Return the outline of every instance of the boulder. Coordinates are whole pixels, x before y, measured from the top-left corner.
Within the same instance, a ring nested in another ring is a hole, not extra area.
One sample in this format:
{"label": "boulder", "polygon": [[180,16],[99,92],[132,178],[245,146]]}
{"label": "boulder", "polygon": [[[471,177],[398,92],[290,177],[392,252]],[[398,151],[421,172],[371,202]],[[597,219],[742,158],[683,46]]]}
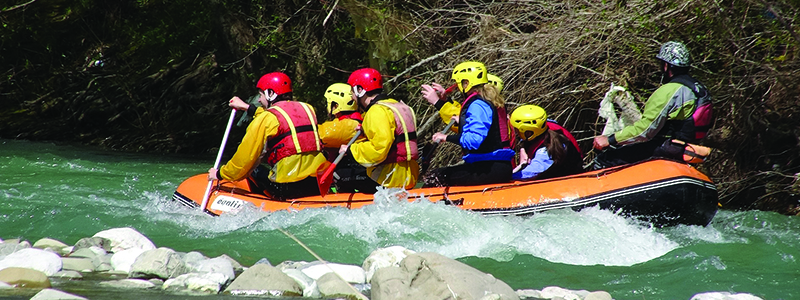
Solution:
{"label": "boulder", "polygon": [[225,293],[237,295],[260,295],[283,296],[289,297],[296,296],[302,296],[302,289],[296,281],[276,268],[265,264],[256,264],[246,270],[241,274],[225,289]]}
{"label": "boulder", "polygon": [[235,273],[239,273],[243,271],[244,269],[242,265],[237,261],[229,256],[225,254],[223,254],[217,257],[218,258],[222,258],[228,260],[233,268]]}
{"label": "boulder", "polygon": [[415,251],[409,250],[401,246],[392,246],[385,248],[380,248],[370,253],[369,255],[362,264],[362,269],[365,270],[366,282],[369,282],[377,269],[392,266],[399,266],[399,264],[403,259],[409,255],[416,253]]}
{"label": "boulder", "polygon": [[332,272],[329,272],[320,277],[317,281],[317,286],[322,297],[326,299],[337,298],[369,300],[365,296],[360,293],[348,283],[343,281]]}
{"label": "boulder", "polygon": [[387,267],[378,269],[371,280],[372,288],[371,296],[373,300],[402,299],[481,299],[488,296],[495,299],[510,300],[518,300],[519,298],[515,291],[508,285],[490,275],[457,261],[435,253],[418,253],[407,256],[401,263],[399,267]]}
{"label": "boulder", "polygon": [[46,274],[40,271],[26,268],[10,267],[0,270],[0,282],[4,282],[10,285],[23,288],[48,288],[52,286]]}
{"label": "boulder", "polygon": [[139,255],[131,267],[129,274],[129,278],[140,278],[147,279],[155,277],[165,279],[176,277],[182,274],[188,273],[189,269],[174,250],[167,248],[159,248],[146,251]]}
{"label": "boulder", "polygon": [[34,248],[43,249],[51,249],[54,251],[58,252],[62,249],[66,247],[68,247],[68,245],[60,241],[54,239],[48,238],[42,238],[34,243],[32,247]]}
{"label": "boulder", "polygon": [[565,300],[582,300],[582,297],[575,292],[570,290],[555,286],[549,286],[541,289],[541,296],[544,298],[550,299],[558,297]]}
{"label": "boulder", "polygon": [[145,236],[134,229],[129,227],[123,228],[116,228],[103,231],[97,233],[92,237],[98,237],[105,238],[111,241],[111,247],[110,251],[115,253],[123,250],[135,248],[150,250],[156,249],[155,245]]}
{"label": "boulder", "polygon": [[48,276],[52,275],[61,270],[62,266],[61,258],[56,254],[52,252],[34,248],[25,248],[10,254],[1,260],[0,261],[0,270],[10,267],[16,267],[33,269],[43,272]]}
{"label": "boulder", "polygon": [[7,239],[6,242],[0,243],[0,260],[9,255],[13,253],[23,249],[29,248],[31,247],[29,243],[27,242],[17,243],[19,242],[11,242]]}
{"label": "boulder", "polygon": [[62,270],[69,270],[83,272],[92,272],[95,270],[95,266],[90,258],[78,257],[61,257],[62,265]]}
{"label": "boulder", "polygon": [[229,260],[221,257],[211,259],[207,259],[197,262],[193,265],[195,272],[200,273],[217,273],[226,277],[222,284],[229,282],[235,278],[234,270]]}
{"label": "boulder", "polygon": [[357,266],[333,263],[326,263],[322,264],[309,264],[299,269],[312,279],[317,280],[327,273],[335,272],[337,274],[344,280],[349,283],[354,283],[358,284],[362,283],[366,283],[366,276],[364,271],[361,267]]}
{"label": "boulder", "polygon": [[74,279],[82,279],[83,275],[80,273],[76,271],[68,270],[63,270],[58,272],[51,276],[50,277],[65,279],[73,280]]}
{"label": "boulder", "polygon": [[226,276],[219,273],[187,273],[174,278],[169,279],[163,284],[162,288],[165,290],[174,290],[176,289],[180,290],[184,289],[211,294],[218,294],[221,288],[230,279]]}
{"label": "boulder", "polygon": [[81,239],[76,242],[71,251],[72,252],[93,247],[101,248],[105,251],[111,251],[111,241],[108,239],[100,237],[87,237]]}
{"label": "boulder", "polygon": [[122,271],[126,273],[129,273],[133,264],[139,256],[147,250],[136,248],[124,250],[114,253],[111,257],[110,263],[113,269],[117,271]]}
{"label": "boulder", "polygon": [[320,298],[321,296],[315,280],[311,278],[301,271],[296,269],[286,269],[281,271],[293,279],[300,285],[303,290],[303,297],[312,298]]}
{"label": "boulder", "polygon": [[584,300],[613,300],[613,298],[608,292],[602,291],[593,291],[595,292],[590,292],[587,296],[582,299]]}
{"label": "boulder", "polygon": [[39,292],[30,299],[33,300],[87,300],[87,298],[82,297],[71,294],[61,291],[53,289],[44,289]]}
{"label": "boulder", "polygon": [[146,280],[136,279],[120,279],[122,280],[104,281],[99,283],[100,286],[107,287],[126,289],[146,289],[155,287],[155,284]]}

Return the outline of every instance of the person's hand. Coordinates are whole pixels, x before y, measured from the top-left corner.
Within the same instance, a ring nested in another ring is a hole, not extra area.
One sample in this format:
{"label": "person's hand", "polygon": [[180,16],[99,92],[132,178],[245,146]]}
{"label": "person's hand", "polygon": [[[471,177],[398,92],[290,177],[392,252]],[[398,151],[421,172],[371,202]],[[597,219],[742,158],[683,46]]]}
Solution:
{"label": "person's hand", "polygon": [[361,131],[362,130],[362,126],[360,123],[356,125],[354,129],[355,132]]}
{"label": "person's hand", "polygon": [[217,175],[216,175],[218,170],[215,168],[210,168],[208,172],[208,181],[217,180],[218,180]]}
{"label": "person's hand", "polygon": [[593,146],[595,149],[600,150],[607,148],[609,145],[608,138],[609,137],[602,135],[594,137]]}
{"label": "person's hand", "polygon": [[347,152],[348,148],[348,145],[346,144],[342,145],[341,145],[339,149],[339,154]]}
{"label": "person's hand", "polygon": [[432,141],[435,143],[441,143],[446,140],[447,136],[446,134],[439,132],[435,132],[432,137]]}
{"label": "person's hand", "polygon": [[229,107],[233,108],[237,110],[245,111],[249,108],[249,104],[245,102],[237,96],[233,96],[229,101]]}
{"label": "person's hand", "polygon": [[[439,95],[436,90],[434,86],[426,85],[424,84],[420,87],[422,87],[422,93],[423,97],[426,101],[432,105],[435,105],[439,100]],[[439,87],[441,87],[440,84]]]}
{"label": "person's hand", "polygon": [[519,165],[526,165],[530,163],[530,160],[526,151],[524,148],[521,148],[519,158],[520,158],[519,163]]}

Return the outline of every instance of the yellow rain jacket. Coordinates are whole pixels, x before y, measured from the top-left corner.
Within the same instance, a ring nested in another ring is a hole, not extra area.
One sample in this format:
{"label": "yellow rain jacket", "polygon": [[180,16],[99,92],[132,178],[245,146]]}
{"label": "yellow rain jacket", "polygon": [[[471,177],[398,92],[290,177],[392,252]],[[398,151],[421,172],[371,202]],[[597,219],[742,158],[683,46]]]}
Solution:
{"label": "yellow rain jacket", "polygon": [[[269,150],[264,148],[267,140],[277,135],[279,123],[278,119],[272,113],[268,113],[260,106],[256,111],[253,119],[248,126],[245,135],[231,160],[219,169],[219,173],[223,179],[233,181],[244,180],[260,162],[262,154]],[[282,159],[271,169],[269,177],[271,181],[279,183],[287,183],[300,181],[310,176],[316,177],[316,172],[320,165],[327,161],[321,151],[312,151],[292,155]],[[301,104],[308,106],[313,112],[313,107],[305,103]]]}
{"label": "yellow rain jacket", "polygon": [[[366,139],[357,141],[349,148],[356,161],[367,168],[367,174],[378,183],[385,187],[399,187],[410,189],[416,185],[419,174],[419,166],[416,160],[404,161],[393,163],[382,163],[386,158],[394,142],[396,126],[395,115],[389,107],[373,103],[364,115],[362,127]],[[395,99],[384,99],[379,101],[398,103]]]}
{"label": "yellow rain jacket", "polygon": [[318,130],[322,143],[325,148],[334,148],[338,149],[339,147],[348,143],[356,133],[355,128],[360,124],[357,120],[347,118],[343,119],[336,119],[319,124]]}
{"label": "yellow rain jacket", "polygon": [[[441,101],[445,103],[441,107],[437,107],[439,111],[439,114],[445,124],[449,123],[452,116],[459,117],[461,110],[461,103],[453,101]],[[451,128],[451,132],[458,133],[458,124],[454,124]]]}

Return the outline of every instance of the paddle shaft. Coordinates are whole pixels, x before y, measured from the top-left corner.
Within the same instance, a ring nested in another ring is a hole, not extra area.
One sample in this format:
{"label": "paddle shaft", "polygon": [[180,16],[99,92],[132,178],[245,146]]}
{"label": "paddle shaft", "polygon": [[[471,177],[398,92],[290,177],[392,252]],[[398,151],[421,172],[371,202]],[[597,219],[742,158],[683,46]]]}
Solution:
{"label": "paddle shaft", "polygon": [[[222,153],[223,155],[225,145],[226,145],[236,112],[236,109],[232,109],[224,135],[214,164],[214,169],[218,169],[221,161]],[[201,210],[205,210],[205,208],[209,199],[211,190],[213,184],[213,180],[209,180],[207,187],[204,194],[203,199],[201,206],[200,205]]]}
{"label": "paddle shaft", "polygon": [[[420,174],[426,173],[433,155],[438,147],[439,143],[434,143],[434,144],[427,153],[423,153],[423,159],[419,166],[421,167]],[[444,129],[439,132],[445,135],[454,125],[456,121],[455,119],[451,119]]]}
{"label": "paddle shaft", "polygon": [[[346,153],[348,151],[342,151],[335,159],[332,164],[328,167],[322,175],[317,177],[318,186],[320,190],[320,195],[324,197],[327,193],[333,178],[335,166],[339,163]],[[361,134],[363,130],[358,130],[356,133],[347,144],[348,149]]]}

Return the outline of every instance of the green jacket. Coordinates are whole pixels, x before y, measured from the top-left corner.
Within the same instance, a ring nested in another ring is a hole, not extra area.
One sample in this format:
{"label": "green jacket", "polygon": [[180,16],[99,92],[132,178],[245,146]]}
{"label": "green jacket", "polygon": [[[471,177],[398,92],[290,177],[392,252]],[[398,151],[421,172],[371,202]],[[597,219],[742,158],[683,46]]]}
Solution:
{"label": "green jacket", "polygon": [[668,120],[685,120],[691,117],[696,107],[696,102],[697,98],[692,90],[684,85],[679,83],[671,82],[661,86],[650,96],[645,104],[644,110],[641,119],[633,124],[622,129],[609,137],[609,144],[613,146],[619,146],[649,141],[660,133]]}

